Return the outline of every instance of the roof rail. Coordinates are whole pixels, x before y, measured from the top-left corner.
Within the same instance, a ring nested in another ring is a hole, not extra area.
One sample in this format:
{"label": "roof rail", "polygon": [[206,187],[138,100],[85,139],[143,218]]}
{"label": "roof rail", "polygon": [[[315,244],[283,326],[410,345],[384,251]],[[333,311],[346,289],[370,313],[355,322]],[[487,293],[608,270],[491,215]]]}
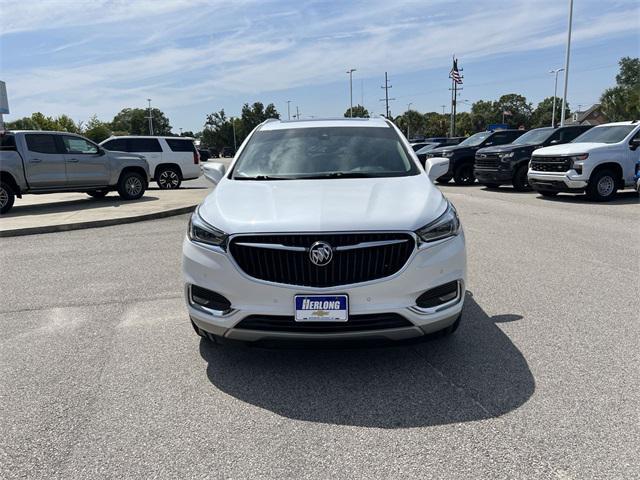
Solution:
{"label": "roof rail", "polygon": [[280,121],[280,119],[278,118],[268,118],[262,123],[268,123],[276,121]]}

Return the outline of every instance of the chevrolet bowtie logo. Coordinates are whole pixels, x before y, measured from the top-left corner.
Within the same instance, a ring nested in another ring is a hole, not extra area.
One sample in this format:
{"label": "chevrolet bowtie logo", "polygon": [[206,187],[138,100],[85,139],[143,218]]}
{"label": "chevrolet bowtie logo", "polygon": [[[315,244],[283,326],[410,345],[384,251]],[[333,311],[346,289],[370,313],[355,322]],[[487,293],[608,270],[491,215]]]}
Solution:
{"label": "chevrolet bowtie logo", "polygon": [[319,310],[312,312],[311,316],[320,317],[328,316],[329,314],[329,313],[323,310]]}

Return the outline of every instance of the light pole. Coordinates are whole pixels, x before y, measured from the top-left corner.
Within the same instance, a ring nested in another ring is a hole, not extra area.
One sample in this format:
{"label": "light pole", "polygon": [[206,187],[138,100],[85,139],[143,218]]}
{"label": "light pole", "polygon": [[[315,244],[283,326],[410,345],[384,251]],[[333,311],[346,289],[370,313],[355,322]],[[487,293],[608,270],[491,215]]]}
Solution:
{"label": "light pole", "polygon": [[352,75],[354,71],[356,71],[357,70],[352,68],[346,72],[349,76],[350,94],[350,117],[353,117],[353,99],[352,80]]}
{"label": "light pole", "polygon": [[[559,68],[554,70],[550,70],[549,73],[555,75],[554,90],[553,102],[552,113],[552,119],[551,126],[554,127],[555,125],[555,113],[556,107],[557,89],[558,73],[565,70],[563,69],[565,68]],[[560,113],[564,118],[564,111]]]}
{"label": "light pole", "polygon": [[232,127],[233,133],[234,151],[234,157],[237,150],[236,135],[235,122],[235,118],[233,117],[231,117]]}
{"label": "light pole", "polygon": [[152,116],[151,111],[152,113],[151,106],[151,99],[149,98],[147,99],[148,103],[148,107],[149,117],[148,116],[149,124],[149,132],[152,137],[153,134],[153,129]]}
{"label": "light pole", "polygon": [[290,105],[291,101],[289,100],[287,100],[287,106],[288,120],[292,119],[291,118],[290,113]]}
{"label": "light pole", "polygon": [[409,141],[410,137],[410,124],[409,113],[412,102],[409,102],[407,105],[407,138]]}
{"label": "light pole", "polygon": [[572,22],[573,4],[573,0],[569,0],[569,8],[568,29],[566,51],[565,63],[564,72],[564,86],[562,102],[561,115],[561,120],[560,127],[564,126],[565,115],[564,114],[566,106],[568,83],[569,71],[570,53]]}

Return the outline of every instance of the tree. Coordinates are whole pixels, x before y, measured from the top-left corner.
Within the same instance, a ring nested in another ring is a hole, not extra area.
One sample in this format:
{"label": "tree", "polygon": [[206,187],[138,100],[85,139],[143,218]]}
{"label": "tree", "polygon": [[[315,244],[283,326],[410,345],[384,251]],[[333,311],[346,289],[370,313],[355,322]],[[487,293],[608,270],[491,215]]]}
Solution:
{"label": "tree", "polygon": [[443,115],[436,112],[428,112],[423,115],[425,122],[425,136],[432,137],[444,136],[448,135],[449,125],[450,120],[449,115]]}
{"label": "tree", "polygon": [[350,113],[350,108],[347,109],[344,114],[344,117],[351,117],[366,118],[370,118],[370,115],[368,110],[363,106],[358,104],[358,105],[353,106],[353,112],[352,116]]}
{"label": "tree", "polygon": [[97,143],[99,143],[111,136],[112,132],[109,124],[105,122],[98,120],[97,116],[93,115],[87,123],[84,131],[84,135],[91,140]]}
{"label": "tree", "polygon": [[471,109],[471,120],[474,132],[485,130],[488,125],[501,122],[501,114],[499,105],[493,101],[488,101],[480,100],[473,103]]}
{"label": "tree", "polygon": [[240,129],[236,128],[236,138],[237,144],[240,144],[253,129],[261,123],[270,118],[275,118],[279,120],[280,116],[273,103],[268,104],[266,108],[264,106],[261,102],[255,102],[250,107],[248,103],[243,104],[240,121]]}
{"label": "tree", "polygon": [[610,121],[618,121],[631,120],[640,118],[640,58],[623,57],[619,62],[620,70],[616,77],[616,86],[605,90],[600,99],[601,106],[603,111]]}
{"label": "tree", "polygon": [[424,135],[426,131],[426,120],[424,116],[415,110],[408,110],[406,113],[395,118],[394,122],[406,136],[408,131],[410,139],[416,135]]}
{"label": "tree", "polygon": [[[532,114],[531,124],[531,128],[538,128],[551,126],[553,107],[553,97],[548,97],[539,102]],[[562,107],[562,99],[556,96],[556,104],[555,121],[556,125],[560,123],[562,116],[560,112]],[[568,103],[566,105],[564,119],[571,115],[571,112]]]}
{"label": "tree", "polygon": [[[141,108],[125,108],[118,113],[113,119],[111,123],[112,130],[127,132],[132,135],[150,135],[148,116],[150,110]],[[153,135],[171,135],[171,126],[169,120],[162,111],[156,108],[151,108],[151,114],[153,125]]]}
{"label": "tree", "polygon": [[188,137],[195,138],[195,134],[191,131],[185,131],[181,133],[180,136],[184,137]]}
{"label": "tree", "polygon": [[[208,147],[214,147],[221,149],[226,146],[228,147],[234,145],[233,136],[233,131],[234,125],[231,120],[226,115],[224,109],[223,109],[218,112],[214,112],[208,115],[204,127],[202,134],[202,143]],[[235,118],[234,121],[239,129],[239,121]]]}
{"label": "tree", "polygon": [[474,128],[471,114],[467,112],[462,112],[456,115],[456,136],[469,136],[477,131]]}
{"label": "tree", "polygon": [[15,130],[33,130],[60,131],[74,133],[80,133],[82,129],[82,125],[80,121],[77,125],[70,117],[64,114],[55,118],[47,116],[40,112],[35,112],[29,117],[24,117],[7,123],[7,128]]}
{"label": "tree", "polygon": [[523,125],[527,129],[530,127],[532,114],[532,104],[527,102],[526,97],[514,93],[501,96],[497,103],[500,110],[501,121],[503,112],[508,112],[511,114],[504,116],[506,124],[513,128],[517,128]]}
{"label": "tree", "polygon": [[73,133],[82,133],[82,122],[75,123],[69,116],[63,114],[55,119],[55,123],[57,124],[57,131],[63,131]]}

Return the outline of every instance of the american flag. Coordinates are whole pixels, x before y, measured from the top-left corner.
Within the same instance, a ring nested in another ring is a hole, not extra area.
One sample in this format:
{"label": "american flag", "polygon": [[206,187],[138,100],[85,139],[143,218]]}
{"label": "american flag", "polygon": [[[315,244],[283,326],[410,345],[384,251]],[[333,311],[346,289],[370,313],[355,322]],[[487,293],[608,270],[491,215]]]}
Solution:
{"label": "american flag", "polygon": [[462,78],[463,78],[458,69],[457,63],[457,59],[453,58],[453,65],[448,78],[452,78],[455,83],[458,84],[462,84],[463,82]]}

